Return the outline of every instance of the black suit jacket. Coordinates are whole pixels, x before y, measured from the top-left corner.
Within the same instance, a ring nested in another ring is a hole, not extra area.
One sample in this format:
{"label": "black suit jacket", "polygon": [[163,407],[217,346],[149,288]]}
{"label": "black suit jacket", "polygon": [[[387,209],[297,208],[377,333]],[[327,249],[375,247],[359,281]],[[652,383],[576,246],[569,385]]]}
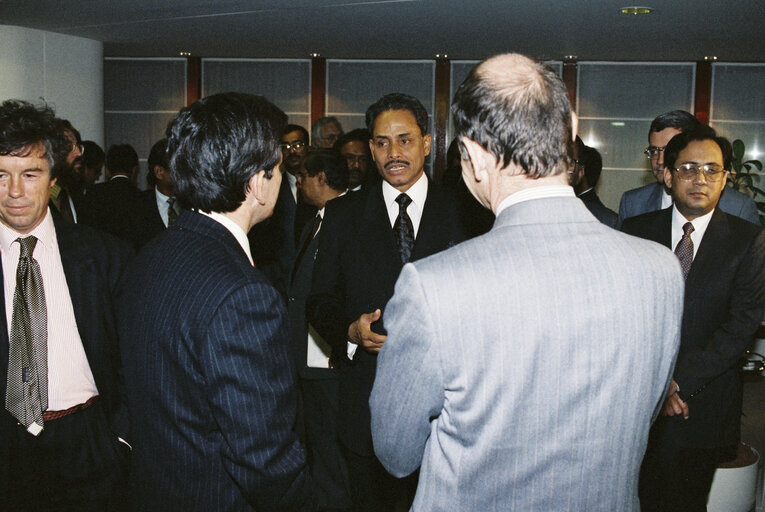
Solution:
{"label": "black suit jacket", "polygon": [[309,503],[309,484],[304,452],[292,430],[296,416],[295,372],[288,354],[288,325],[283,302],[260,270],[252,266],[234,236],[223,225],[199,213],[184,210],[175,224],[145,246],[129,269],[125,293],[120,304],[120,336],[127,341],[122,348],[133,437],[132,469],[134,506],[138,510],[243,510],[285,511],[301,509]]}
{"label": "black suit jacket", "polygon": [[[724,447],[736,444],[739,438],[742,393],[738,362],[753,340],[765,311],[765,230],[716,208],[699,247],[686,280],[681,342],[674,377],[680,388],[680,397],[687,401],[690,413],[687,421],[680,416],[660,417],[653,427],[652,441],[673,446]],[[626,219],[622,227],[623,231],[670,247],[672,207]]]}
{"label": "black suit jacket", "polygon": [[[114,433],[129,440],[127,411],[123,396],[124,390],[122,379],[116,318],[116,302],[120,292],[125,270],[133,251],[123,242],[84,226],[72,224],[54,214],[54,223],[60,254],[77,326],[91,371]],[[5,296],[0,288],[0,396],[5,397],[9,351],[8,330],[5,308]],[[9,428],[15,428],[16,422],[3,407],[0,440],[9,438]],[[2,276],[8,278],[15,279],[15,276]]]}
{"label": "black suit jacket", "polygon": [[[327,204],[322,228],[318,235],[319,247],[314,269],[312,290],[307,302],[308,320],[332,347],[333,360],[340,364],[339,434],[344,444],[356,453],[369,456],[373,453],[371,439],[368,399],[374,381],[377,357],[359,348],[351,362],[346,355],[347,329],[362,314],[384,309],[394,290],[394,286],[402,267],[384,200],[381,184],[331,201]],[[427,196],[411,260],[416,260],[441,251],[464,240],[465,236],[458,218],[454,197],[429,181]],[[371,326],[376,333],[385,334],[384,323],[380,320]]]}
{"label": "black suit jacket", "polygon": [[130,181],[127,177],[117,176],[107,182],[96,184],[93,188],[84,198],[83,209],[78,221],[113,235],[131,244],[137,250],[144,239],[145,217],[145,201],[142,197],[141,193]]}
{"label": "black suit jacket", "polygon": [[584,203],[590,212],[602,223],[616,230],[618,223],[618,214],[604,205],[595,192],[594,188],[592,188],[578,196]]}

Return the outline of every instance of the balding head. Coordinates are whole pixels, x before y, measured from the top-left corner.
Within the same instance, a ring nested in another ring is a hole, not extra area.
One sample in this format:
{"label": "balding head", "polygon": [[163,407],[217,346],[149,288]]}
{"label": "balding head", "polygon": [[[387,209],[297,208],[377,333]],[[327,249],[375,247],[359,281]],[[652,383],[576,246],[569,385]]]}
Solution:
{"label": "balding head", "polygon": [[497,162],[506,167],[512,163],[520,168],[530,179],[560,174],[566,170],[568,159],[568,149],[571,142],[571,111],[565,86],[556,74],[549,67],[518,54],[505,54],[490,58],[474,68],[455,94],[452,107],[452,112],[458,137],[466,137],[474,141],[495,157]]}

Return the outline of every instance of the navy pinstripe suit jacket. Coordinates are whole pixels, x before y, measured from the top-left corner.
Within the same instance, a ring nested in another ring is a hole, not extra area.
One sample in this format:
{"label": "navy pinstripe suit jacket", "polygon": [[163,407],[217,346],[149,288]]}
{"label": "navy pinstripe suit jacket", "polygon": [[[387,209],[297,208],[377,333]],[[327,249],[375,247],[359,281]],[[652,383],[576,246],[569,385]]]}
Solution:
{"label": "navy pinstripe suit jacket", "polygon": [[280,510],[301,510],[310,498],[304,452],[292,430],[296,413],[295,372],[287,353],[288,327],[283,302],[262,273],[253,267],[231,233],[219,223],[196,212],[184,211],[175,225],[151,241],[138,256],[128,274],[129,283],[120,306],[120,332],[133,439],[132,470],[136,510]]}

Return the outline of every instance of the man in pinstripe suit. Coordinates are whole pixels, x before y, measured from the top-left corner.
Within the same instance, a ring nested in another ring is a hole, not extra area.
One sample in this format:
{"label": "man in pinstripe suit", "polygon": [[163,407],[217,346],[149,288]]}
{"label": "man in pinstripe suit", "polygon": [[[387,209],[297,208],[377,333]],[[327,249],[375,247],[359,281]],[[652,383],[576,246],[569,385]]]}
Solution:
{"label": "man in pinstripe suit", "polygon": [[311,505],[304,451],[292,430],[296,416],[295,370],[288,356],[289,333],[285,308],[278,294],[259,269],[254,268],[247,237],[250,227],[271,215],[281,183],[279,137],[286,122],[285,114],[262,97],[236,93],[209,96],[182,110],[168,128],[168,154],[177,196],[186,209],[174,225],[147,244],[131,268],[120,309],[122,352],[133,439],[133,505],[136,510],[178,511],[300,511]]}
{"label": "man in pinstripe suit", "polygon": [[370,401],[375,452],[387,470],[399,478],[421,467],[413,510],[550,511],[638,511],[637,480],[650,426],[669,381],[678,346],[684,281],[675,257],[668,249],[617,232],[600,223],[575,196],[566,179],[572,140],[572,117],[565,87],[552,70],[525,57],[511,54],[494,57],[476,67],[457,91],[452,108],[461,149],[463,178],[474,196],[497,214],[495,224],[487,234],[404,267],[384,316],[389,335],[379,354],[376,378]]}

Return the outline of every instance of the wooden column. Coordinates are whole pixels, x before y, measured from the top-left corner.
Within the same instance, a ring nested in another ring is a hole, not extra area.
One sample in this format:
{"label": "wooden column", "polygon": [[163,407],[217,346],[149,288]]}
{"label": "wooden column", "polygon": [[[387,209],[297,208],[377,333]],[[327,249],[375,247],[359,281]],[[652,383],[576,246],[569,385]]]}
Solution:
{"label": "wooden column", "polygon": [[[321,118],[325,115],[326,79],[326,59],[321,57],[313,57],[311,69],[311,125]],[[310,132],[311,126],[306,127]]]}
{"label": "wooden column", "polygon": [[568,95],[572,110],[576,111],[577,73],[577,63],[576,59],[566,58],[563,62],[562,79],[567,89]]}
{"label": "wooden column", "polygon": [[708,124],[710,111],[711,97],[711,91],[712,71],[711,62],[706,60],[696,62],[695,92],[694,105],[694,111],[695,115],[700,122],[704,124]]}
{"label": "wooden column", "polygon": [[433,116],[434,121],[431,150],[431,160],[433,164],[433,176],[435,180],[440,180],[446,166],[446,158],[448,143],[446,138],[449,119],[450,103],[450,60],[445,57],[438,57],[436,60],[435,77],[435,87],[434,110]]}
{"label": "wooden column", "polygon": [[187,105],[190,105],[200,99],[201,95],[201,57],[187,57]]}

